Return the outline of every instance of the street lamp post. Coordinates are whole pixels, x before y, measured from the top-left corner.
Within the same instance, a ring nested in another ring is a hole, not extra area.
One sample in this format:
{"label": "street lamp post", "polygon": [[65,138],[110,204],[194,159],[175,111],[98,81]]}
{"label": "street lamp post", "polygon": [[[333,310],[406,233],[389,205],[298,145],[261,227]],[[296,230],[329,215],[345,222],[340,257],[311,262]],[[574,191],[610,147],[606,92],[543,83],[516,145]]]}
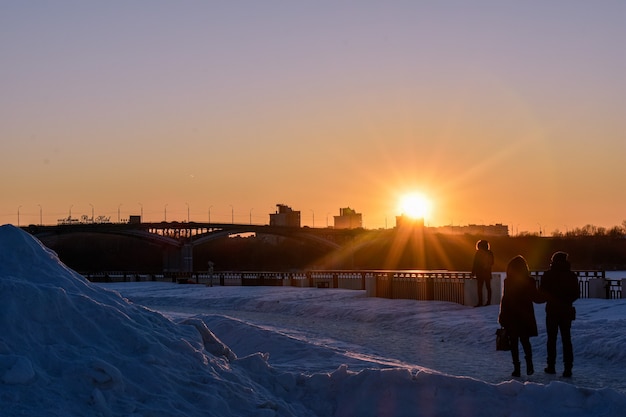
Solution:
{"label": "street lamp post", "polygon": [[234,209],[233,205],[230,205],[231,209],[231,224],[234,224]]}
{"label": "street lamp post", "polygon": [[138,203],[140,206],[140,218],[143,223],[143,207],[142,203]]}
{"label": "street lamp post", "polygon": [[208,222],[210,225],[211,221],[211,210],[212,206],[211,205],[208,209]]}
{"label": "street lamp post", "polygon": [[121,223],[120,209],[122,204],[119,204],[118,207],[118,223]]}
{"label": "street lamp post", "polygon": [[249,224],[252,224],[252,212],[253,208],[250,209],[249,218]]}
{"label": "street lamp post", "polygon": [[164,222],[167,222],[167,208],[168,204],[165,204],[164,207]]}
{"label": "street lamp post", "polygon": [[190,220],[190,216],[189,211],[190,213],[190,208],[189,203],[185,203],[187,206],[187,221],[189,224]]}
{"label": "street lamp post", "polygon": [[315,226],[315,221],[314,210],[311,209],[312,215],[312,228],[316,227]]}
{"label": "street lamp post", "polygon": [[89,203],[89,204],[91,207],[91,214],[92,214],[91,218],[91,222],[94,223],[94,208],[93,204]]}
{"label": "street lamp post", "polygon": [[70,205],[69,210],[68,222],[71,223],[71,218],[72,214],[71,212],[73,205]]}
{"label": "street lamp post", "polygon": [[17,213],[17,226],[20,227],[20,208],[23,206],[19,205],[21,206],[18,206]]}

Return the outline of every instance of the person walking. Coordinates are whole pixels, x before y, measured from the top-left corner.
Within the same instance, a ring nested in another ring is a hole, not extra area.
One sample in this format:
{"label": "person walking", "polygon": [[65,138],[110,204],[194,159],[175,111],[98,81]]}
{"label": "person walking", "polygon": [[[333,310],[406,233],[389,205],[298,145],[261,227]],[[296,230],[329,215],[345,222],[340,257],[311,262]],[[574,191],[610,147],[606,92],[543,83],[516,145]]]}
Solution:
{"label": "person walking", "polygon": [[498,320],[508,334],[511,348],[511,353],[514,369],[511,375],[518,378],[521,374],[519,352],[519,344],[521,343],[525,355],[526,369],[527,375],[532,375],[534,371],[530,338],[538,335],[537,325],[534,310],[533,302],[541,302],[542,300],[534,279],[530,275],[527,263],[523,256],[518,255],[507,264],[503,295],[501,299]]}
{"label": "person walking", "polygon": [[479,307],[483,305],[483,285],[485,285],[487,290],[487,299],[484,305],[490,305],[492,293],[491,284],[491,274],[494,261],[494,256],[490,248],[490,243],[486,240],[479,240],[476,244],[476,251],[474,257],[471,274],[476,278],[477,282],[478,304],[474,307]]}
{"label": "person walking", "polygon": [[577,274],[571,270],[571,266],[566,252],[559,251],[552,254],[550,269],[544,272],[540,284],[540,291],[546,302],[547,357],[547,367],[543,370],[549,374],[555,374],[557,336],[560,331],[561,338],[564,368],[562,376],[567,378],[571,377],[574,357],[571,336],[571,328],[572,322],[575,318],[575,310],[572,303],[579,298],[580,293]]}

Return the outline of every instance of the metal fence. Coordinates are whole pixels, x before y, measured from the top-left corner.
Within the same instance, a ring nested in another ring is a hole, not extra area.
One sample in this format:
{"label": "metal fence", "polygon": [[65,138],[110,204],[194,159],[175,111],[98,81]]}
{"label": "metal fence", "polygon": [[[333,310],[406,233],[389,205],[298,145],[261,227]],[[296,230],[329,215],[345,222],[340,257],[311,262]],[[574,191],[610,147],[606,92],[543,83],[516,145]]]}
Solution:
{"label": "metal fence", "polygon": [[[162,273],[110,272],[86,273],[82,274],[88,279],[95,282],[126,282],[157,281],[224,286],[282,286],[349,289],[356,290],[368,290],[368,296],[395,299],[434,300],[455,302],[461,304],[466,304],[468,282],[472,277],[469,272],[391,270],[366,270],[354,271],[313,270],[300,272],[236,271],[227,271],[213,272],[205,271],[181,273],[176,272]],[[617,299],[622,298],[622,280],[607,279],[604,271],[575,271],[578,277],[581,298],[596,298]],[[499,282],[491,282],[494,289],[494,302],[499,301]],[[532,271],[531,275],[539,286],[543,271]],[[595,287],[590,289],[590,282]],[[598,291],[598,285],[603,286]]]}
{"label": "metal fence", "polygon": [[[604,298],[609,299],[614,299],[621,298],[622,292],[620,280],[607,280],[605,271],[592,270],[588,271],[573,271],[577,273],[580,293],[580,298],[590,298],[590,281],[599,279],[603,280],[602,285],[606,293]],[[535,279],[537,287],[539,287],[541,280],[544,271],[531,271],[531,276]]]}
{"label": "metal fence", "polygon": [[471,274],[467,272],[427,271],[370,271],[365,274],[370,279],[374,281],[375,287],[373,290],[374,296],[382,298],[448,301],[464,304],[465,284],[466,280],[471,279]]}

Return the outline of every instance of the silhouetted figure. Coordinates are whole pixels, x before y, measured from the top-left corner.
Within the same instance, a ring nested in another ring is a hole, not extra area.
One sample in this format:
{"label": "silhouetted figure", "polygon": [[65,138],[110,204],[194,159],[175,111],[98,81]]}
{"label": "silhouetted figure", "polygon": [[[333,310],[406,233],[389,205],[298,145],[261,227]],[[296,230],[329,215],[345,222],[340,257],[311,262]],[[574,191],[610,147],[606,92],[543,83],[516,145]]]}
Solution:
{"label": "silhouetted figure", "polygon": [[559,251],[552,254],[550,269],[545,271],[541,279],[540,291],[546,302],[547,355],[547,366],[544,371],[549,374],[555,374],[557,336],[559,331],[561,336],[564,367],[563,377],[571,377],[573,364],[573,348],[571,340],[571,325],[575,317],[573,302],[579,298],[580,293],[577,275],[571,269],[567,253]]}
{"label": "silhouetted figure", "polygon": [[476,245],[476,250],[473,262],[473,265],[471,273],[477,279],[478,302],[475,307],[479,307],[483,305],[483,293],[482,289],[484,284],[487,290],[487,300],[484,305],[489,305],[491,301],[492,290],[491,287],[491,274],[494,261],[494,256],[490,248],[490,243],[486,240],[479,240]]}
{"label": "silhouetted figure", "polygon": [[503,295],[500,304],[499,322],[506,330],[509,338],[514,369],[511,376],[519,377],[521,373],[520,369],[519,346],[520,341],[524,351],[527,375],[532,375],[534,371],[530,338],[538,335],[537,325],[534,312],[533,302],[541,302],[542,300],[534,280],[530,275],[528,266],[524,257],[516,255],[507,266]]}

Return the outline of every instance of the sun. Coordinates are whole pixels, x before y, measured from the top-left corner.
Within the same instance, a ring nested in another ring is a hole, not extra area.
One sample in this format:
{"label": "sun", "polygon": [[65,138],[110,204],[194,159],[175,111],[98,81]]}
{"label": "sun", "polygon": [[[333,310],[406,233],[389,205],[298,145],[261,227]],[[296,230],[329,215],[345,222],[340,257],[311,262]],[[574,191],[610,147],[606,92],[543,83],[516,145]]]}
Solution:
{"label": "sun", "polygon": [[432,208],[432,203],[430,199],[422,193],[413,192],[401,196],[398,207],[402,215],[404,215],[414,219],[424,219],[430,215]]}

